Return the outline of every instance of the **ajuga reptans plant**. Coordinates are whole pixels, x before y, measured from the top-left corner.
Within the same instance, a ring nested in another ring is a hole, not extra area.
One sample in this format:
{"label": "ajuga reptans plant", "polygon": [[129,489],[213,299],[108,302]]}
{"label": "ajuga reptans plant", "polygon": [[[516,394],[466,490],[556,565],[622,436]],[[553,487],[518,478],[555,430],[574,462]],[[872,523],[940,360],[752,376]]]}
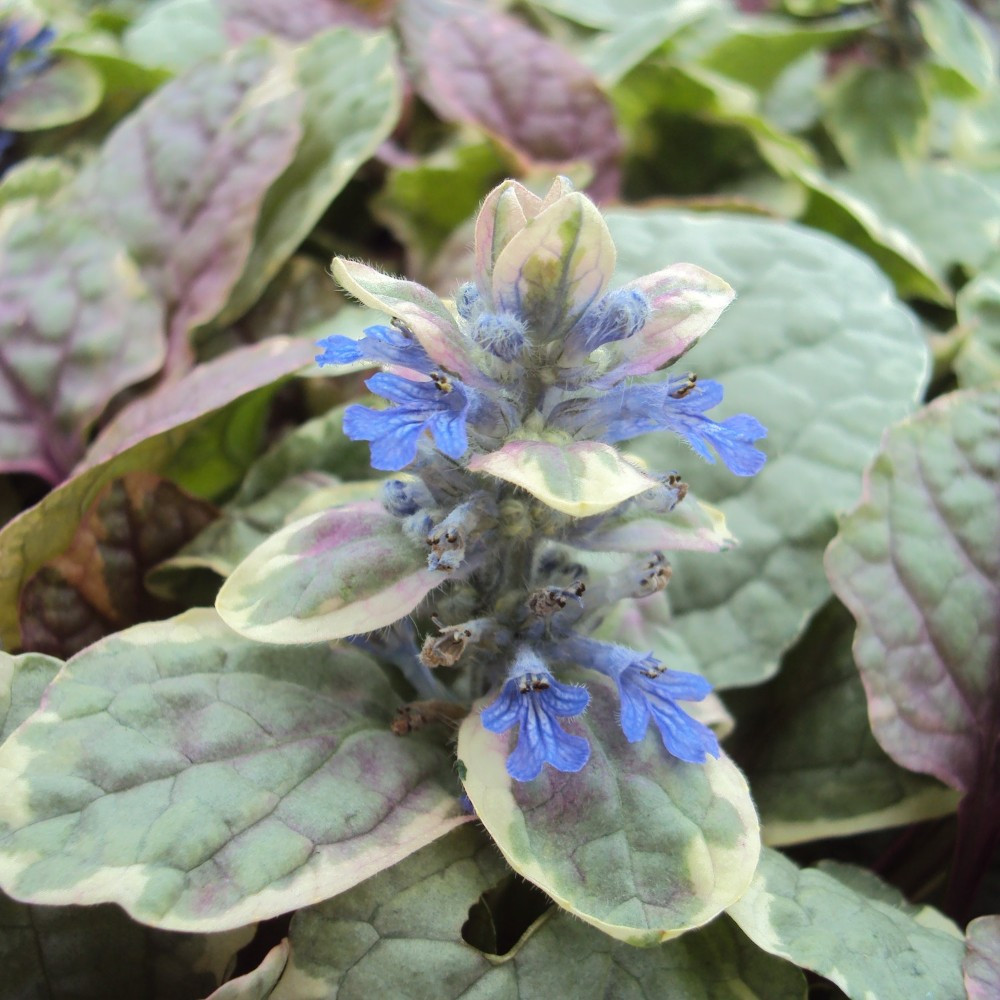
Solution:
{"label": "ajuga reptans plant", "polygon": [[[376,288],[383,279],[357,263],[335,260],[334,273],[351,293],[392,313],[392,323],[368,328],[360,341],[334,335],[321,342],[320,365],[373,362],[384,369],[367,380],[367,388],[390,403],[384,410],[355,404],[344,413],[344,431],[351,439],[369,441],[374,468],[404,474],[385,483],[382,502],[405,536],[426,548],[428,569],[440,577],[441,587],[428,597],[433,627],[418,652],[409,618],[371,641],[399,658],[420,657],[406,672],[423,693],[441,695],[406,707],[396,725],[402,731],[423,721],[461,713],[461,707],[490,694],[480,720],[493,733],[517,732],[506,768],[514,780],[531,781],[545,764],[572,773],[587,765],[591,746],[563,722],[586,711],[591,695],[583,685],[558,680],[561,671],[584,668],[612,678],[619,694],[621,726],[629,742],[640,741],[653,721],[668,753],[697,764],[720,752],[712,730],[686,713],[680,702],[702,700],[711,689],[705,679],[662,663],[648,652],[592,637],[614,603],[627,598],[655,598],[671,578],[666,547],[711,547],[715,536],[701,508],[681,519],[687,488],[677,472],[646,469],[613,446],[650,431],[672,431],[710,463],[718,456],[736,476],[754,475],[766,458],[752,443],[766,434],[759,421],[743,413],[720,422],[705,414],[722,400],[722,386],[687,371],[652,380],[641,379],[671,365],[709,328],[733,295],[726,283],[697,267],[680,263],[608,292],[616,252],[597,208],[560,179],[542,200],[515,182],[505,182],[487,197],[476,226],[475,280],[458,287],[451,307],[413,283],[393,282],[391,294]],[[615,569],[598,575],[578,558],[581,551],[631,552]],[[400,619],[414,609],[399,605]]]}

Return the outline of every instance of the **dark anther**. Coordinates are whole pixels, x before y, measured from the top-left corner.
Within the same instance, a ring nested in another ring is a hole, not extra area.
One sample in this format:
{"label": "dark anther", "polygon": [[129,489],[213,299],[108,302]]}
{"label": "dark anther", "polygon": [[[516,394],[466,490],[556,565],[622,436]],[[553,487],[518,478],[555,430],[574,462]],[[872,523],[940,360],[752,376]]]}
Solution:
{"label": "dark anther", "polygon": [[401,319],[397,317],[393,317],[390,324],[405,336],[411,339],[414,339],[414,335],[412,329]]}
{"label": "dark anther", "polygon": [[697,375],[691,371],[685,376],[685,380],[683,384],[669,394],[673,399],[680,399],[688,395],[694,389],[697,382]]}
{"label": "dark anther", "polygon": [[430,376],[437,389],[443,393],[449,393],[453,390],[453,386],[449,379],[443,374],[436,371],[431,371]]}

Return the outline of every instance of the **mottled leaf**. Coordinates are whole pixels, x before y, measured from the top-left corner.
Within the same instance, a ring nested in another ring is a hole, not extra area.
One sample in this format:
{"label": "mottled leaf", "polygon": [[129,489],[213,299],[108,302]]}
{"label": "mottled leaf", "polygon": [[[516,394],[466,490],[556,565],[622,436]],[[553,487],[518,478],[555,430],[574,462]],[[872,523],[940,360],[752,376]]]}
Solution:
{"label": "mottled leaf", "polygon": [[957,297],[958,324],[967,331],[967,337],[953,365],[961,387],[982,387],[1000,379],[1000,259],[961,289]]}
{"label": "mottled leaf", "polygon": [[525,440],[510,442],[496,452],[471,457],[469,464],[470,470],[499,478],[521,487],[552,508],[575,517],[584,517],[601,513],[657,485],[655,481],[634,465],[625,460],[617,450],[609,445],[588,441],[563,444]]}
{"label": "mottled leaf", "polygon": [[104,487],[86,511],[68,548],[46,564],[25,583],[19,600],[22,647],[66,659],[101,637],[141,621],[166,617],[181,609],[153,597],[143,586],[144,571],[173,553],[217,517],[214,506],[190,496],[153,473],[132,472]]}
{"label": "mottled leaf", "polygon": [[245,311],[257,298],[282,265],[314,227],[339,192],[394,128],[399,114],[400,88],[393,47],[387,35],[360,34],[347,28],[322,34],[295,52],[294,80],[305,101],[301,113],[303,135],[291,163],[267,193],[256,229],[253,250],[219,320],[230,321]]}
{"label": "mottled leaf", "polygon": [[211,319],[221,310],[248,261],[264,195],[292,159],[302,133],[300,122],[303,98],[298,91],[290,57],[261,40],[196,68],[165,86],[120,124],[105,142],[98,157],[81,174],[76,188],[96,216],[123,240],[169,311],[170,370],[178,373],[190,365],[188,333]]}
{"label": "mottled leaf", "polygon": [[74,476],[0,530],[0,640],[7,649],[19,648],[19,629],[17,619],[18,596],[26,579],[70,544],[79,522],[98,493],[107,483],[135,469],[171,474],[169,478],[179,481],[171,463],[184,454],[186,446],[204,438],[210,424],[213,455],[225,457],[232,449],[227,446],[231,438],[242,448],[245,437],[241,405],[254,390],[269,394],[278,381],[308,362],[315,350],[309,343],[281,338],[240,350],[197,368],[184,379],[127,407],[96,441]]}
{"label": "mottled leaf", "polygon": [[244,504],[234,504],[223,510],[221,516],[174,556],[154,569],[147,577],[147,583],[154,593],[176,598],[182,597],[191,580],[206,571],[218,576],[216,587],[245,559],[279,529],[310,514],[359,501],[375,499],[381,492],[382,480],[342,484],[321,473],[304,473],[289,478],[257,500]]}
{"label": "mottled leaf", "polygon": [[574,537],[573,544],[580,548],[597,551],[646,553],[654,550],[673,551],[681,550],[715,552],[728,548],[738,542],[729,532],[724,515],[717,509],[689,497],[669,515],[654,516],[638,510],[631,511],[620,521],[610,520],[597,529],[579,537]]}
{"label": "mottled leaf", "polygon": [[993,755],[1000,696],[996,670],[1000,649],[1000,392],[995,389],[949,394],[888,431],[879,454],[866,473],[861,503],[842,520],[839,534],[827,552],[827,568],[835,590],[859,622],[854,652],[869,699],[869,711],[876,738],[890,756],[908,769],[931,774],[965,792],[986,778]]}
{"label": "mottled leaf", "polygon": [[727,749],[746,772],[760,813],[765,842],[774,846],[909,824],[955,811],[958,796],[935,781],[906,771],[891,761],[875,740],[868,721],[866,697],[851,653],[852,619],[840,604],[833,604],[817,616],[802,639],[786,654],[779,676],[759,688],[727,694],[727,701],[739,719],[739,726]]}
{"label": "mottled leaf", "polygon": [[7,169],[0,180],[0,207],[26,199],[47,199],[55,194],[69,182],[74,175],[73,169],[67,161],[56,157],[26,157]]}
{"label": "mottled leaf", "polygon": [[441,1000],[475,997],[508,1000],[543,997],[597,1000],[601,998],[719,1000],[802,1000],[805,985],[798,969],[765,956],[725,919],[657,947],[638,949],[609,938],[566,913],[551,910],[529,928],[513,949],[503,955],[485,954],[462,939],[471,908],[504,876],[493,845],[471,828],[464,828],[428,847],[387,872],[326,903],[303,910],[294,916],[290,932],[291,958],[270,1000],[357,1000],[379,994]]}
{"label": "mottled leaf", "polygon": [[64,55],[44,71],[28,79],[5,96],[0,104],[0,127],[17,131],[31,131],[51,128],[77,121],[91,114],[97,107],[102,97],[103,87],[100,74],[81,59]]}
{"label": "mottled leaf", "polygon": [[870,458],[886,423],[909,412],[922,388],[927,366],[926,350],[912,316],[896,302],[886,280],[865,259],[836,241],[791,225],[736,216],[697,217],[680,213],[616,210],[606,217],[619,248],[619,272],[624,281],[663,260],[690,260],[727,279],[738,296],[713,329],[684,357],[683,366],[723,383],[727,395],[716,420],[740,411],[752,414],[767,427],[767,464],[754,478],[737,478],[720,466],[707,466],[669,434],[646,435],[630,445],[656,472],[677,468],[696,496],[720,507],[739,546],[721,555],[678,552],[672,557],[674,576],[669,591],[675,617],[674,627],[716,686],[746,686],[774,674],[781,655],[830,593],[820,558],[835,529],[834,514],[857,499],[862,468]]}
{"label": "mottled leaf", "polygon": [[447,573],[427,569],[427,550],[402,532],[402,521],[388,514],[381,503],[372,501],[320,512],[296,521],[270,537],[239,565],[220,590],[216,605],[223,620],[239,633],[259,641],[304,644],[369,632],[386,626],[409,614],[430,591],[447,581]]}
{"label": "mottled leaf", "polygon": [[0,651],[0,744],[38,707],[43,693],[62,666],[62,662],[56,658],[37,653],[28,653],[16,656]]}
{"label": "mottled leaf", "polygon": [[62,480],[84,452],[86,432],[111,398],[120,390],[157,372],[164,360],[163,314],[122,245],[99,226],[82,218],[64,204],[43,211],[20,213],[0,235],[0,471],[28,471],[55,484]]}
{"label": "mottled leaf", "polygon": [[253,938],[253,926],[211,935],[165,933],[131,921],[118,907],[107,905],[84,908],[22,905],[0,894],[0,963],[4,972],[4,995],[12,1000],[80,1000],[91,997],[142,997],[146,1000],[200,1000],[222,980],[241,948]]}
{"label": "mottled leaf", "polygon": [[896,892],[868,873],[861,873],[879,888],[875,893],[859,891],[857,880],[843,877],[847,865],[801,870],[780,854],[765,847],[756,876],[748,892],[728,912],[757,946],[828,978],[854,1000],[876,997],[880,1000],[911,1000],[921,997],[962,1000],[962,936],[955,926],[930,907],[909,907]]}
{"label": "mottled leaf", "polygon": [[407,0],[397,15],[406,50],[416,69],[416,85],[421,95],[443,119],[475,124],[519,154],[526,168],[538,164],[558,165],[584,160],[593,168],[594,178],[589,191],[598,199],[613,197],[618,193],[621,141],[612,108],[590,71],[564,48],[509,16],[470,4],[437,0]]}
{"label": "mottled leaf", "polygon": [[656,944],[707,922],[746,891],[755,868],[760,845],[758,822],[744,777],[727,757],[707,758],[704,764],[687,764],[669,755],[654,730],[641,743],[628,744],[620,728],[617,696],[610,682],[587,678],[592,697],[586,716],[561,722],[566,730],[590,739],[591,757],[581,772],[565,773],[547,767],[533,782],[514,782],[505,769],[512,733],[495,734],[482,727],[478,711],[473,711],[459,728],[458,757],[465,768],[464,785],[478,816],[514,870],[540,887],[560,905],[616,939],[639,945]]}
{"label": "mottled leaf", "polygon": [[834,82],[826,97],[825,125],[845,161],[854,167],[881,158],[915,158],[926,150],[930,128],[930,106],[925,84],[917,74],[901,68],[880,65],[848,67]]}
{"label": "mottled leaf", "polygon": [[22,901],[51,904],[116,902],[141,921],[173,930],[222,930],[273,916],[336,894],[396,862],[466,820],[449,785],[451,767],[445,750],[416,736],[401,741],[388,727],[398,700],[374,662],[356,650],[321,647],[290,650],[248,642],[227,629],[210,610],[196,610],[167,622],[142,624],[99,642],[70,661],[47,691],[45,707],[26,721],[0,749],[0,769],[6,790],[0,809],[0,883]]}
{"label": "mottled leaf", "polygon": [[966,929],[966,951],[963,965],[964,979],[968,1000],[991,1000],[1000,994],[1000,916],[993,915],[978,918],[972,921]]}

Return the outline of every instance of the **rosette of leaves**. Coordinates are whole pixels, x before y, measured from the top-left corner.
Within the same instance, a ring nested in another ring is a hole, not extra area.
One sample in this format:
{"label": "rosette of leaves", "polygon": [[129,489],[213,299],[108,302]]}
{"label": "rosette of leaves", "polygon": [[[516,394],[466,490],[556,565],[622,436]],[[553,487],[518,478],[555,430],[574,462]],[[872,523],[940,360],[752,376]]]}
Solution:
{"label": "rosette of leaves", "polygon": [[343,416],[347,436],[370,442],[373,467],[402,474],[385,482],[381,499],[335,507],[291,523],[259,546],[227,579],[216,602],[223,621],[250,640],[299,645],[345,638],[398,667],[418,696],[399,710],[392,727],[400,735],[440,724],[443,742],[458,722],[458,767],[470,805],[512,865],[561,904],[613,936],[634,943],[652,943],[704,923],[742,895],[756,866],[760,833],[745,781],[721,750],[712,730],[681,707],[709,695],[706,679],[663,663],[648,652],[594,638],[594,632],[619,600],[663,600],[671,549],[720,550],[731,541],[718,512],[694,500],[677,471],[652,470],[614,445],[650,431],[673,431],[710,463],[718,456],[735,475],[753,476],[766,459],[754,445],[766,430],[746,413],[717,422],[705,413],[722,400],[722,386],[689,372],[654,375],[674,363],[711,327],[734,295],[724,280],[694,265],[675,264],[608,292],[616,250],[596,206],[560,178],[543,199],[510,180],[488,195],[475,225],[476,276],[448,304],[420,286],[338,257],[332,271],[347,292],[391,317],[391,325],[370,326],[359,341],[336,335],[322,341],[321,365],[379,365],[367,387],[392,405],[383,409],[352,405]]}

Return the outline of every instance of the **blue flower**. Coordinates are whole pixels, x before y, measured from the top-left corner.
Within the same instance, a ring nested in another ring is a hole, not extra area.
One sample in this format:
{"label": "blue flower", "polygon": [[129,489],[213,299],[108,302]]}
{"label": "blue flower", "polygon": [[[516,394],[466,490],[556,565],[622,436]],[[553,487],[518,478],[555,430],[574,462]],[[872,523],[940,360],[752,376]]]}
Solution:
{"label": "blue flower", "polygon": [[628,339],[640,332],[648,319],[651,311],[649,300],[640,290],[634,289],[617,289],[606,294],[586,311],[566,338],[563,354],[577,356],[589,354],[606,343]]}
{"label": "blue flower", "polygon": [[395,471],[402,469],[415,460],[419,436],[425,430],[430,431],[439,450],[453,459],[461,458],[468,446],[466,423],[470,401],[461,383],[450,380],[435,372],[429,382],[415,382],[385,372],[374,375],[366,383],[368,389],[398,405],[379,411],[360,405],[352,405],[344,412],[343,431],[353,440],[371,441],[371,464],[375,469]]}
{"label": "blue flower", "polygon": [[517,317],[509,313],[481,312],[472,326],[471,333],[474,340],[502,360],[509,362],[514,361],[522,352],[527,342],[527,334],[525,324]]}
{"label": "blue flower", "polygon": [[482,724],[489,732],[504,733],[515,725],[519,726],[517,745],[508,758],[506,768],[511,777],[519,781],[532,781],[541,771],[544,762],[561,771],[576,772],[583,768],[590,756],[590,746],[585,738],[568,733],[559,725],[557,718],[580,715],[589,704],[589,694],[584,688],[557,682],[543,662],[529,647],[521,647],[510,672],[497,699],[480,713]]}
{"label": "blue flower", "polygon": [[644,656],[626,647],[574,635],[558,645],[558,655],[577,664],[597,670],[615,681],[621,701],[621,726],[627,740],[634,743],[644,739],[651,717],[658,728],[665,748],[674,756],[686,762],[703,763],[708,755],[718,758],[720,751],[718,741],[711,729],[689,715],[678,705],[677,701],[701,701],[711,692],[711,685],[705,678],[684,671],[670,670],[650,654]]}
{"label": "blue flower", "polygon": [[766,428],[751,416],[742,413],[718,423],[704,413],[722,402],[723,386],[716,381],[699,381],[692,374],[673,377],[662,383],[627,386],[621,391],[587,399],[575,398],[557,406],[550,415],[550,422],[569,431],[578,437],[590,437],[612,443],[654,431],[668,430],[685,440],[694,451],[710,463],[716,462],[709,445],[716,451],[731,472],[741,476],[751,476],[760,471],[766,460],[765,453],[754,447],[753,442],[767,435]]}
{"label": "blue flower", "polygon": [[317,343],[324,351],[315,357],[319,366],[347,364],[362,360],[367,360],[404,367],[428,375],[436,366],[419,343],[403,330],[385,325],[378,325],[365,328],[365,336],[357,340],[339,335],[330,336]]}

